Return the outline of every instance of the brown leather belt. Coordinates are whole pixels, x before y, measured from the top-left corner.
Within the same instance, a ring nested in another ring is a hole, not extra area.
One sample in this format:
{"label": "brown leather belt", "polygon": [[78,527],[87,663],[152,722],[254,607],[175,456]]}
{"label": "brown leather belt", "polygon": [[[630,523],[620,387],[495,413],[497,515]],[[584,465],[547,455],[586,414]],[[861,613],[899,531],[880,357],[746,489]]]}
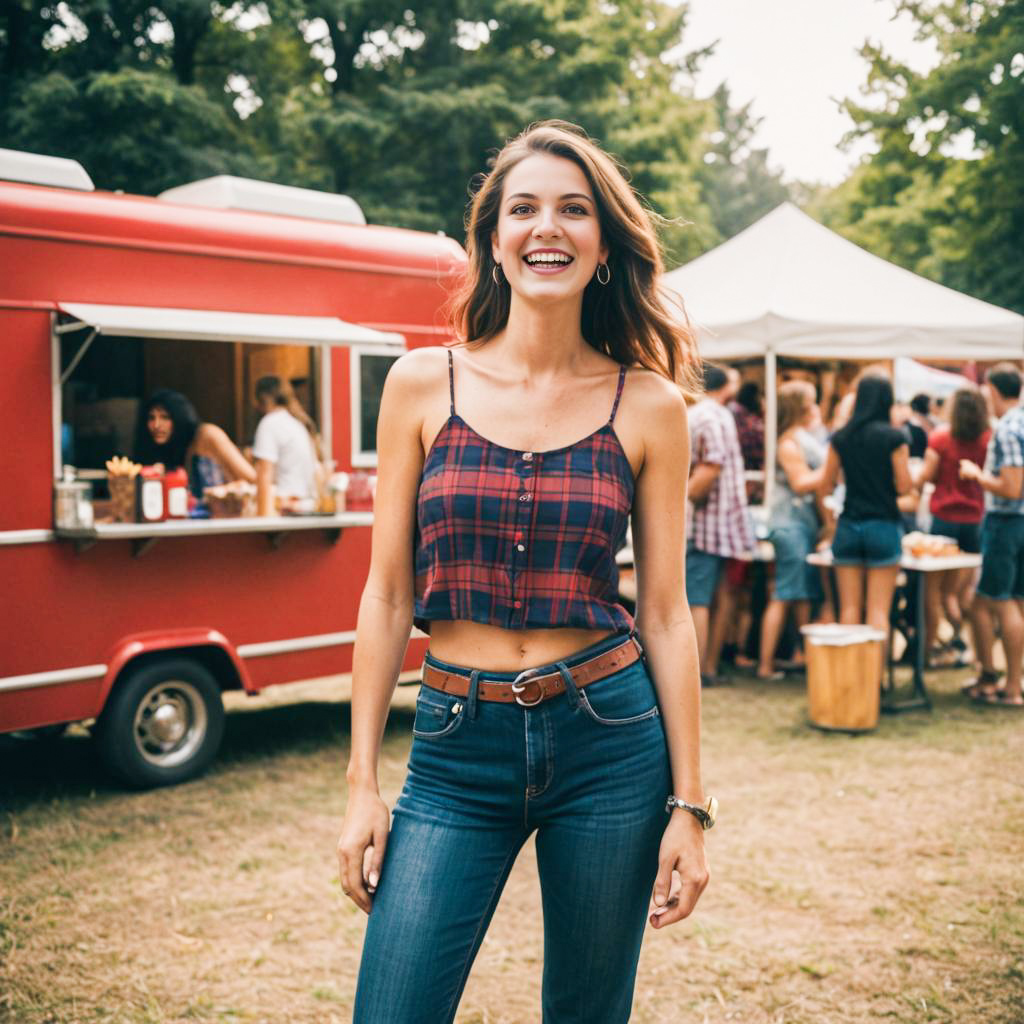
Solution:
{"label": "brown leather belt", "polygon": [[[478,681],[477,695],[479,699],[509,703],[515,702],[527,708],[566,692],[566,684],[560,671],[541,673],[540,669],[526,669],[511,682],[494,682]],[[619,645],[567,670],[578,690],[636,662],[641,657],[639,645],[632,637],[628,637]],[[470,679],[468,675],[446,671],[424,662],[422,680],[424,684],[449,694],[465,697],[469,695]]]}

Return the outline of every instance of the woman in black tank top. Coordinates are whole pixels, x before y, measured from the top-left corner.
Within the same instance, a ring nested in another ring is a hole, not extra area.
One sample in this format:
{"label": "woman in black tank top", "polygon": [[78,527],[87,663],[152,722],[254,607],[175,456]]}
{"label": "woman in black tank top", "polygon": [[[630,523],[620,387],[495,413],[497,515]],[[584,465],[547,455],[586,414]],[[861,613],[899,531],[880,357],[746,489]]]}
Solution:
{"label": "woman in black tank top", "polygon": [[[549,121],[532,127],[504,147],[470,204],[465,285],[452,304],[456,350],[416,349],[396,361],[384,386],[379,419],[379,461],[371,565],[360,608],[353,664],[352,732],[347,805],[338,851],[342,890],[369,915],[354,1005],[356,1024],[444,1024],[453,1020],[466,979],[512,865],[525,842],[534,836],[546,925],[542,1011],[523,1011],[523,1019],[619,1024],[628,1020],[645,924],[659,929],[689,915],[709,880],[702,831],[713,823],[714,805],[702,791],[699,754],[699,680],[695,639],[683,582],[684,510],[689,451],[684,398],[696,392],[697,353],[684,313],[665,308],[660,250],[649,215],[614,161],[573,125]],[[389,704],[413,622],[431,636],[416,708],[407,778],[391,815],[377,783],[377,763]],[[635,623],[618,599],[615,555],[631,518],[639,588]]]}
{"label": "woman in black tank top", "polygon": [[838,586],[841,622],[847,624],[867,623],[887,635],[891,607],[901,555],[902,526],[898,498],[912,490],[906,435],[890,423],[894,392],[888,378],[868,373],[859,382],[851,421],[832,435],[825,466],[821,494],[832,494],[841,470],[845,484],[844,504],[831,545]]}

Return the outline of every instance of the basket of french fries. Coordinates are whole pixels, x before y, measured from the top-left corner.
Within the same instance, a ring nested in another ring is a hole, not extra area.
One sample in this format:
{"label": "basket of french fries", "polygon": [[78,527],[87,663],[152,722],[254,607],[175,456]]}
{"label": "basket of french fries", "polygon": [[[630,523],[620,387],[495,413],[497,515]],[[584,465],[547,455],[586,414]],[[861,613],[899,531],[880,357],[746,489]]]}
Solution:
{"label": "basket of french fries", "polygon": [[939,535],[927,534],[917,531],[905,535],[902,540],[904,553],[908,553],[915,558],[954,556],[961,553],[956,539]]}
{"label": "basket of french fries", "polygon": [[111,503],[111,515],[113,522],[131,523],[136,521],[137,495],[137,478],[143,466],[124,456],[116,456],[106,461],[107,477]]}
{"label": "basket of french fries", "polygon": [[204,488],[203,496],[209,510],[211,518],[234,518],[254,516],[256,512],[256,487],[244,481],[234,481],[223,484]]}

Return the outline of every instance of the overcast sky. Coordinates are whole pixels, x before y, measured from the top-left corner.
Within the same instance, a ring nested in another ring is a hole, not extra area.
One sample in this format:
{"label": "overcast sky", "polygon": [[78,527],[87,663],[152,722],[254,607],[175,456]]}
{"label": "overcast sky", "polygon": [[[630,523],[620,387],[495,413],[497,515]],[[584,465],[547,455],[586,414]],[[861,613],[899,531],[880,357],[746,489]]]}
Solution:
{"label": "overcast sky", "polygon": [[787,178],[835,184],[844,179],[864,147],[844,154],[837,144],[852,122],[838,110],[837,102],[847,97],[858,98],[867,75],[867,63],[856,53],[866,39],[882,43],[887,51],[919,71],[929,69],[936,61],[933,45],[913,41],[915,23],[907,16],[892,21],[893,0],[689,0],[688,26],[683,40],[687,52],[719,39],[714,57],[708,59],[696,83],[699,96],[709,95],[723,79],[729,84],[734,107],[753,100],[752,113],[764,119],[755,144],[769,149],[769,165],[783,170]]}

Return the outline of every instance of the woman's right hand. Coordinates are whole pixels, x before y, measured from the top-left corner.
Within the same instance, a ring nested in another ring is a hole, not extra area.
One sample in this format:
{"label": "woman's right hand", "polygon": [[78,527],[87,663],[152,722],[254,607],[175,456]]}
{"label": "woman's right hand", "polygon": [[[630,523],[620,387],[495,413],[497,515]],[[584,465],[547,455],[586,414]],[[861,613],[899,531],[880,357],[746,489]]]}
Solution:
{"label": "woman's right hand", "polygon": [[377,888],[390,828],[390,811],[375,789],[351,786],[341,833],[337,847],[340,881],[343,892],[368,915],[372,907],[372,897]]}
{"label": "woman's right hand", "polygon": [[982,474],[982,469],[977,464],[970,460],[962,458],[959,462],[959,475],[961,479],[972,481],[976,481],[980,479]]}

